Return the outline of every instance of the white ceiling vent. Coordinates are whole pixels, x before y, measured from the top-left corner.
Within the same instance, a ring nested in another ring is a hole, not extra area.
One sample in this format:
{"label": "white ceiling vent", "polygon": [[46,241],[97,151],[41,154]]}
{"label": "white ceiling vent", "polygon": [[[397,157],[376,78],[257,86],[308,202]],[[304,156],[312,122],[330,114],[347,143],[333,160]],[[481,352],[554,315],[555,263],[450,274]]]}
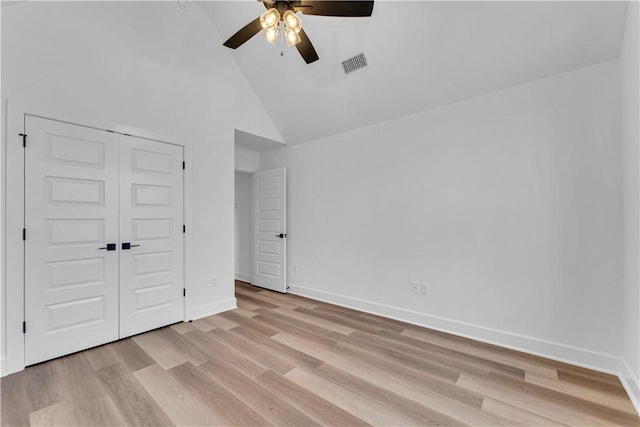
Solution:
{"label": "white ceiling vent", "polygon": [[356,55],[341,62],[342,70],[345,76],[347,76],[355,72],[363,70],[367,68],[368,66],[367,60],[364,54],[365,53],[361,53]]}

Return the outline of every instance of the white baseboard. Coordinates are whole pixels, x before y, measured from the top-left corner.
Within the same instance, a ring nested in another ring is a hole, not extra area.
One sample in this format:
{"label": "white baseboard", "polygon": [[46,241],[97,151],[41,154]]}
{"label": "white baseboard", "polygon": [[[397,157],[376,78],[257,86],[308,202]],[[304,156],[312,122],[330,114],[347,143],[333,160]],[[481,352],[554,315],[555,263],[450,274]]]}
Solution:
{"label": "white baseboard", "polygon": [[0,377],[3,377],[7,375],[8,374],[6,368],[6,358],[7,357],[3,356],[1,357],[0,358]]}
{"label": "white baseboard", "polygon": [[428,328],[527,353],[615,375],[621,376],[623,362],[619,357],[559,343],[472,324],[374,302],[290,284],[288,292],[294,294],[338,305]]}
{"label": "white baseboard", "polygon": [[235,279],[241,281],[249,283],[251,283],[252,279],[251,275],[247,274],[239,273],[235,273]]}
{"label": "white baseboard", "polygon": [[622,362],[622,370],[619,376],[622,383],[629,396],[631,401],[640,416],[640,385],[637,379],[635,378],[626,362]]}
{"label": "white baseboard", "polygon": [[194,320],[212,315],[231,310],[237,308],[237,301],[235,297],[214,303],[207,304],[196,307],[192,309],[192,317],[194,318],[188,320]]}

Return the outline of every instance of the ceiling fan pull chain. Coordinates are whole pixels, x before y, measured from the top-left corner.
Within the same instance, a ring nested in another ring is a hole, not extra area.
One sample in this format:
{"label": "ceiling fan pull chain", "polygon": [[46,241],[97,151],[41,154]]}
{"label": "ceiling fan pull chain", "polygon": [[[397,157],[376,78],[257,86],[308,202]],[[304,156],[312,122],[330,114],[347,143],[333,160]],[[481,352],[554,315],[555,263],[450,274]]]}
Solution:
{"label": "ceiling fan pull chain", "polygon": [[[283,31],[280,31],[280,39],[281,57],[285,56],[284,55],[284,38]],[[281,28],[282,30],[283,23],[279,23],[280,26],[281,24]]]}

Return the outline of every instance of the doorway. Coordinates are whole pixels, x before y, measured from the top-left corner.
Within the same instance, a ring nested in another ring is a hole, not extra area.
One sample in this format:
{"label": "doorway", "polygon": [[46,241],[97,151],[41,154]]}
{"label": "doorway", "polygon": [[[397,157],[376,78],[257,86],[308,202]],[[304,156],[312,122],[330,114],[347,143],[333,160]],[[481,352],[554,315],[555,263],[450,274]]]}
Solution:
{"label": "doorway", "polygon": [[235,176],[235,275],[235,279],[243,282],[252,283],[252,238],[251,227],[252,219],[251,215],[252,185],[253,174],[235,171]]}
{"label": "doorway", "polygon": [[283,293],[287,292],[286,269],[286,168],[282,167],[250,173],[235,171],[235,279],[244,281],[256,286]]}

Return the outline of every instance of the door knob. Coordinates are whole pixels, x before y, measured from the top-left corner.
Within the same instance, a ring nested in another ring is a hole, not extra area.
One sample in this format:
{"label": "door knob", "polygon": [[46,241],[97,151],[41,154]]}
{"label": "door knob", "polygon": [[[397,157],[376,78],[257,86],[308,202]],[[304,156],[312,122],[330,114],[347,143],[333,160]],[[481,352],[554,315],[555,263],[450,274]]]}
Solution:
{"label": "door knob", "polygon": [[287,236],[287,234],[285,233],[281,233],[274,236],[281,238],[286,238]]}
{"label": "door knob", "polygon": [[107,243],[105,247],[103,247],[97,248],[100,250],[115,251],[116,249],[116,244],[114,243]]}
{"label": "door knob", "polygon": [[132,244],[128,242],[123,242],[122,245],[122,250],[128,250],[131,248],[135,247],[139,247],[141,245],[137,244]]}

